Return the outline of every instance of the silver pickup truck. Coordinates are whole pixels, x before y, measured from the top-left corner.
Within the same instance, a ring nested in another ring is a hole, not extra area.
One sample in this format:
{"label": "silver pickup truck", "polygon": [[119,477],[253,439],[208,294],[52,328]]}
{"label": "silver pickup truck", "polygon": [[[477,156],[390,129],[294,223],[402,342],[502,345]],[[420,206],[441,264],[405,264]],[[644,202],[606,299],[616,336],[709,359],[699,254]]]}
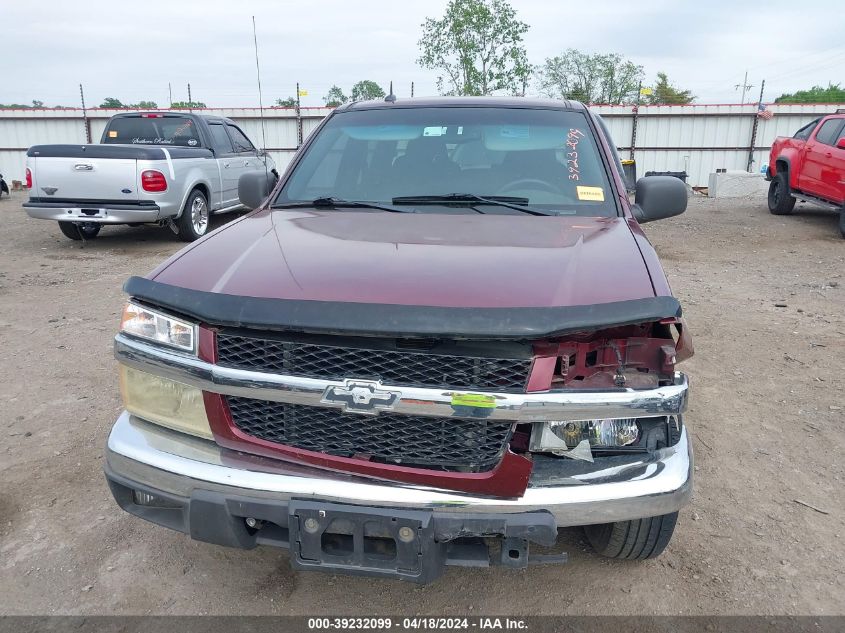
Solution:
{"label": "silver pickup truck", "polygon": [[153,224],[168,225],[185,241],[194,241],[206,233],[210,215],[243,208],[238,199],[238,180],[243,174],[257,172],[266,176],[270,189],[278,177],[273,159],[265,152],[257,149],[234,122],[222,117],[175,112],[140,112],[114,115],[106,126],[100,144],[84,145],[37,145],[28,149],[26,177],[31,199],[23,205],[30,217],[57,221],[65,236],[77,240],[95,238],[103,224]]}

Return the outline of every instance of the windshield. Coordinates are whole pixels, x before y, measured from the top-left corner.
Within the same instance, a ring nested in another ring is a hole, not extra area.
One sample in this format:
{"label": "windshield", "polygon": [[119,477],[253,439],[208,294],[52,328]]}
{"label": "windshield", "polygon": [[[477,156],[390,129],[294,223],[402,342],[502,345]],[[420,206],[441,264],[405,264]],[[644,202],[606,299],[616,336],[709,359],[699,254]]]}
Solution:
{"label": "windshield", "polygon": [[[419,206],[420,212],[445,212],[461,202],[454,199],[437,201],[437,197],[453,194],[469,194],[462,203],[484,213],[501,212],[520,213],[516,210],[491,206],[490,197],[505,199],[551,214],[616,217],[616,208],[606,171],[584,113],[558,110],[487,107],[434,107],[363,110],[338,113],[323,126],[275,200],[276,205],[310,201],[321,198]],[[470,196],[487,198],[486,206],[482,206]]]}
{"label": "windshield", "polygon": [[156,115],[121,117],[111,119],[104,133],[102,143],[107,144],[124,144],[167,145],[191,147],[201,147],[199,133],[193,120],[188,117]]}

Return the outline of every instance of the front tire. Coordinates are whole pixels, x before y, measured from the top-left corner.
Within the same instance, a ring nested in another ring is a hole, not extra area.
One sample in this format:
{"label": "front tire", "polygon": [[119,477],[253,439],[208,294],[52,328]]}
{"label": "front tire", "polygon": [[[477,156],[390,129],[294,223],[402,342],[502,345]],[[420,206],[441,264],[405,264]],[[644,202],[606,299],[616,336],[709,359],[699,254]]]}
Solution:
{"label": "front tire", "polygon": [[839,229],[841,234],[844,239],[845,237],[845,205],[840,212],[839,219]]}
{"label": "front tire", "polygon": [[207,199],[201,190],[197,189],[193,189],[189,195],[186,202],[181,215],[177,221],[178,235],[181,240],[188,242],[194,241],[205,235],[208,229],[210,214]]}
{"label": "front tire", "polygon": [[605,524],[585,526],[586,535],[596,552],[603,556],[618,559],[640,560],[654,558],[661,554],[668,544],[674,531],[678,516],[676,512],[666,515]]}
{"label": "front tire", "polygon": [[90,240],[96,238],[102,228],[100,224],[89,222],[79,222],[59,221],[58,224],[63,234],[70,239],[75,241],[84,240]]}
{"label": "front tire", "polygon": [[796,200],[790,193],[789,183],[785,172],[781,171],[771,180],[768,193],[768,206],[771,213],[775,215],[787,215],[792,213]]}

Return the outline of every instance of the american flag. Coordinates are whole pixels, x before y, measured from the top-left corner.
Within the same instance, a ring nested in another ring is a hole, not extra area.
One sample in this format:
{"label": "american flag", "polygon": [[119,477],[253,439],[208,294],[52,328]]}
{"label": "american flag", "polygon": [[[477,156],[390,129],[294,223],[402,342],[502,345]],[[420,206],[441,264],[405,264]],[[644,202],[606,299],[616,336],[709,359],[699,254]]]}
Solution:
{"label": "american flag", "polygon": [[762,102],[758,106],[758,110],[757,115],[760,119],[767,120],[772,119],[774,115],[773,111],[769,110]]}

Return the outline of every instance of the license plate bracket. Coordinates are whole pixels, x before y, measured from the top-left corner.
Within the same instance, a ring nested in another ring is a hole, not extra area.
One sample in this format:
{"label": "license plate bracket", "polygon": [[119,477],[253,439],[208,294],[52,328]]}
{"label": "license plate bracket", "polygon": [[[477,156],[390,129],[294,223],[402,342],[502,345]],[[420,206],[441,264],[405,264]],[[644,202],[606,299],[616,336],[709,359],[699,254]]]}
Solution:
{"label": "license plate bracket", "polygon": [[322,570],[329,572],[341,571],[354,574],[396,578],[422,583],[431,581],[442,573],[446,556],[446,545],[435,542],[432,512],[374,508],[307,501],[292,500],[289,505],[289,524],[292,567],[296,569]]}
{"label": "license plate bracket", "polygon": [[74,208],[67,208],[68,214],[76,218],[84,219],[87,218],[104,218],[109,214],[105,208],[83,207],[76,207]]}

